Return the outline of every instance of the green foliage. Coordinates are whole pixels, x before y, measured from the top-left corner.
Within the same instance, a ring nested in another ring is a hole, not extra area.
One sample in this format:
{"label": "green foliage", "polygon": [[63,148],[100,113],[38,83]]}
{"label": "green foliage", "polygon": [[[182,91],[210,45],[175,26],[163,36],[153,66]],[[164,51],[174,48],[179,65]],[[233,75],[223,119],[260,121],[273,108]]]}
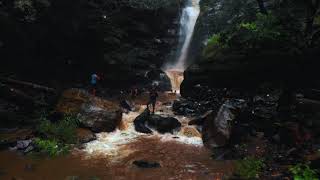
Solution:
{"label": "green foliage", "polygon": [[242,28],[252,32],[257,32],[257,24],[254,22],[250,23],[241,23],[239,26],[239,28]]}
{"label": "green foliage", "polygon": [[37,147],[40,153],[43,153],[50,156],[56,156],[67,153],[69,149],[69,147],[58,143],[57,141],[53,140],[46,140],[38,138],[36,138],[34,142],[36,147]]}
{"label": "green foliage", "polygon": [[289,42],[288,41],[288,36],[280,22],[274,15],[270,14],[266,15],[264,14],[258,13],[255,20],[248,22],[242,22],[236,25],[228,30],[213,35],[209,40],[204,50],[204,56],[208,58],[209,57],[213,57],[220,53],[227,52],[234,50],[248,52],[266,48],[271,48],[286,47],[285,43]]}
{"label": "green foliage", "polygon": [[63,143],[75,143],[76,139],[75,135],[76,133],[76,129],[78,126],[78,120],[75,116],[71,115],[66,115],[63,119],[55,123],[50,122],[44,115],[40,119],[40,123],[38,128],[38,132],[44,137],[47,139],[60,142]]}
{"label": "green foliage", "polygon": [[223,48],[225,44],[223,42],[221,33],[217,33],[219,34],[214,34],[208,41],[206,47],[204,49],[203,54],[208,57],[212,57],[212,56],[216,55],[217,52]]}
{"label": "green foliage", "polygon": [[258,49],[263,47],[267,47],[272,48],[276,44],[278,45],[285,41],[286,37],[286,33],[285,33],[281,24],[275,16],[271,14],[266,15],[264,14],[258,13],[255,21],[251,22],[246,22],[240,23],[236,29],[236,31],[232,33],[232,37],[231,42],[240,47],[245,47],[251,49]]}
{"label": "green foliage", "polygon": [[259,40],[265,40],[267,39],[278,40],[280,37],[282,29],[282,28],[278,20],[274,15],[270,14],[267,15],[259,13],[258,12],[256,21],[249,23],[241,23],[239,27],[240,29],[244,29],[251,33],[253,37],[258,39]]}
{"label": "green foliage", "polygon": [[319,179],[317,175],[317,171],[312,169],[306,164],[300,164],[302,163],[298,164],[289,168],[290,173],[293,175],[294,179],[295,180],[319,180]]}
{"label": "green foliage", "polygon": [[248,157],[242,160],[237,161],[236,166],[236,173],[242,178],[248,179],[255,178],[259,177],[259,175],[265,165],[263,160],[254,158],[252,157]]}

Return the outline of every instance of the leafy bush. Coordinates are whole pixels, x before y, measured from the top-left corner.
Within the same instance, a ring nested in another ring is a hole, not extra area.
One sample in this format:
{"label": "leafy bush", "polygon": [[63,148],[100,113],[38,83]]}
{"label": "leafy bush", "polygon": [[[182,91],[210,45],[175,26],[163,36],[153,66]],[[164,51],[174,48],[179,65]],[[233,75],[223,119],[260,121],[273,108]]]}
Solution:
{"label": "leafy bush", "polygon": [[258,49],[270,48],[287,47],[288,41],[288,33],[284,29],[282,25],[278,19],[274,15],[270,14],[266,15],[259,13],[256,16],[255,20],[248,22],[242,22],[233,26],[233,27],[229,29],[214,35],[210,38],[204,50],[204,56],[209,57],[213,57],[220,53],[227,52],[233,50],[239,50],[245,52],[252,50],[254,50],[253,52]]}
{"label": "leafy bush", "polygon": [[219,34],[214,34],[208,41],[206,47],[204,49],[203,54],[207,57],[212,57],[216,55],[224,49],[228,48],[227,39],[226,41],[225,34],[223,33],[217,33]]}
{"label": "leafy bush", "polygon": [[40,123],[38,128],[38,132],[46,139],[57,141],[63,143],[75,143],[76,139],[76,129],[78,126],[78,121],[76,117],[72,115],[66,115],[63,119],[55,123],[50,122],[46,117],[42,116],[40,119]]}
{"label": "leafy bush", "polygon": [[237,161],[236,166],[236,173],[242,178],[249,179],[253,178],[257,178],[265,165],[263,160],[254,158],[252,157],[248,157],[242,160]]}
{"label": "leafy bush", "polygon": [[297,164],[297,165],[290,167],[289,170],[292,174],[294,178],[294,180],[317,180],[319,179],[317,175],[317,171],[312,169],[306,164]]}
{"label": "leafy bush", "polygon": [[242,23],[238,26],[239,30],[247,30],[248,33],[251,33],[252,37],[257,39],[258,40],[266,40],[268,39],[277,40],[281,37],[282,27],[280,23],[276,17],[271,14],[266,15],[262,14],[258,13],[260,14],[257,14],[257,18],[256,21],[252,22]]}
{"label": "leafy bush", "polygon": [[46,140],[38,138],[36,138],[34,142],[36,147],[37,147],[40,153],[42,153],[46,154],[50,156],[56,156],[58,155],[67,153],[69,148],[67,148],[69,147],[58,143],[57,141],[53,140]]}

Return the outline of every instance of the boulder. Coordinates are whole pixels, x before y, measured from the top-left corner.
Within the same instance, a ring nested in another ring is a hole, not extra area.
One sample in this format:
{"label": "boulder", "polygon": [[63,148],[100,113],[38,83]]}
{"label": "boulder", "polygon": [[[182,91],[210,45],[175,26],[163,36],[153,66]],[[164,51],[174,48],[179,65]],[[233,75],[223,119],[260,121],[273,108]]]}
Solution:
{"label": "boulder", "polygon": [[146,122],[150,116],[150,112],[147,108],[144,112],[137,117],[136,118],[134,121],[135,130],[138,132],[149,134],[153,133],[152,132],[147,126],[146,128]]}
{"label": "boulder", "polygon": [[196,127],[190,126],[185,126],[187,127],[183,127],[181,131],[181,135],[182,134],[187,137],[201,137],[201,134]]}
{"label": "boulder", "polygon": [[231,136],[232,130],[232,123],[231,123],[236,117],[238,113],[241,109],[245,107],[245,101],[243,100],[226,100],[220,108],[217,113],[212,112],[207,115],[204,120],[202,134],[204,144],[208,147],[212,148],[225,146],[228,142]]}
{"label": "boulder", "polygon": [[171,117],[163,117],[159,115],[158,115],[153,114],[152,116],[150,112],[147,108],[145,111],[134,120],[135,130],[139,132],[146,133],[152,133],[152,132],[149,128],[149,127],[153,129],[158,131],[160,133],[173,133],[173,131],[178,129],[181,127],[181,123],[176,119]]}
{"label": "boulder", "polygon": [[32,140],[19,140],[21,141],[17,141],[17,145],[16,146],[18,150],[23,150],[27,148],[32,142]]}
{"label": "boulder", "polygon": [[96,138],[95,134],[90,131],[90,130],[82,128],[78,128],[76,131],[76,133],[77,141],[82,144],[83,143],[87,143],[96,139]]}
{"label": "boulder", "polygon": [[147,123],[148,126],[156,130],[160,133],[164,134],[165,133],[173,133],[174,130],[176,130],[180,129],[181,125],[181,124],[176,118],[170,117],[163,117],[159,115],[151,115],[148,120]]}
{"label": "boulder", "polygon": [[131,163],[140,168],[158,168],[162,166],[158,163],[156,162],[150,162],[142,160],[136,160],[138,161],[133,161],[135,162]]}
{"label": "boulder", "polygon": [[149,87],[155,85],[157,86],[159,91],[170,91],[172,89],[170,80],[166,73],[159,69],[155,69],[148,71],[146,74],[146,78],[147,78],[149,83],[148,85]]}
{"label": "boulder", "polygon": [[111,132],[115,130],[119,125],[121,121],[122,117],[122,111],[118,104],[107,100],[92,96],[84,90],[78,89],[70,89],[63,92],[56,107],[56,111],[61,113],[68,114],[73,113],[71,114],[76,114],[79,120],[80,124],[84,127],[89,128],[95,132],[103,132],[101,131]]}

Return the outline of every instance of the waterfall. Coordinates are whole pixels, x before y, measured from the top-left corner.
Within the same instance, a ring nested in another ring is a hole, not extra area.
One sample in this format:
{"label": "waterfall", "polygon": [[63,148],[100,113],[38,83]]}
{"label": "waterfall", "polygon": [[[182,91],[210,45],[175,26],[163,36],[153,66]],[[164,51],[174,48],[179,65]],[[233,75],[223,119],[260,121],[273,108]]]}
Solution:
{"label": "waterfall", "polygon": [[182,71],[185,70],[186,66],[186,61],[190,44],[191,42],[195,26],[200,12],[200,8],[199,4],[200,0],[187,0],[185,7],[183,9],[180,20],[179,41],[179,45],[177,53],[177,58],[175,62],[168,68],[173,69],[177,69]]}
{"label": "waterfall", "polygon": [[200,0],[185,0],[187,1],[181,15],[180,20],[179,41],[179,45],[177,53],[177,58],[174,62],[169,64],[165,66],[164,70],[170,79],[171,80],[172,90],[179,93],[181,82],[182,84],[183,76],[183,72],[186,68],[186,61],[189,49],[197,19],[200,13]]}

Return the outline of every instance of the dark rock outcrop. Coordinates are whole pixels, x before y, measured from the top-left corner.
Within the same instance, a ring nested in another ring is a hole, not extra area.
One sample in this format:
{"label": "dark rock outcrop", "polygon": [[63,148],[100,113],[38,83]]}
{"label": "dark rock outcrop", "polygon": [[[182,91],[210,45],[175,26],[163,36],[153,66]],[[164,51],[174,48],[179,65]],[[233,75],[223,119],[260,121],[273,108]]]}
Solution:
{"label": "dark rock outcrop", "polygon": [[[80,83],[87,82],[90,74],[95,71],[105,75],[100,85],[107,87],[120,88],[127,88],[137,85],[144,85],[149,82],[145,75],[150,70],[158,71],[178,42],[178,21],[181,1],[173,0],[128,0],[88,1],[88,0],[72,2],[48,0],[49,1],[34,1],[30,6],[32,13],[21,7],[17,8],[11,1],[6,1],[1,4],[1,17],[0,21],[1,29],[2,38],[0,42],[0,51],[2,55],[2,61],[1,72],[15,73],[22,79],[31,79],[35,82],[40,82],[57,87],[70,87],[70,83],[74,87]],[[17,27],[26,31],[16,31]],[[17,62],[21,66],[16,66]],[[13,53],[18,51],[22,53]]]}
{"label": "dark rock outcrop", "polygon": [[56,110],[57,112],[66,113],[72,113],[76,114],[82,126],[90,129],[95,132],[99,132],[103,131],[110,132],[114,131],[119,125],[122,118],[122,113],[121,109],[118,104],[110,101],[91,96],[86,91],[78,89],[71,89],[64,91],[57,105]]}
{"label": "dark rock outcrop", "polygon": [[96,137],[94,133],[87,129],[82,128],[78,128],[76,131],[77,142],[81,144],[86,143],[87,143],[96,139]]}
{"label": "dark rock outcrop", "polygon": [[150,112],[147,108],[143,113],[138,116],[134,121],[135,130],[139,132],[149,134],[153,132],[147,127],[146,126],[146,122],[150,116]]}
{"label": "dark rock outcrop", "polygon": [[241,109],[245,107],[245,102],[242,100],[227,100],[220,108],[218,112],[216,113],[213,112],[208,114],[205,118],[203,124],[202,136],[204,144],[208,147],[212,148],[221,147],[227,144],[231,136],[232,132],[232,122],[236,117],[236,116],[240,111]]}
{"label": "dark rock outcrop", "polygon": [[133,161],[135,162],[131,163],[140,168],[158,168],[162,166],[158,163],[156,162],[151,162],[140,160],[136,160],[138,161]]}
{"label": "dark rock outcrop", "polygon": [[172,117],[163,117],[159,115],[151,114],[150,113],[150,112],[147,108],[145,111],[134,120],[134,123],[136,131],[144,133],[152,133],[152,131],[148,128],[150,128],[154,129],[160,133],[173,133],[173,131],[178,129],[181,127],[181,123],[176,119]]}
{"label": "dark rock outcrop", "polygon": [[173,133],[173,131],[178,129],[181,127],[181,123],[176,119],[172,117],[163,117],[159,115],[151,115],[148,120],[147,123],[148,126],[156,130],[160,133],[164,134],[165,133]]}
{"label": "dark rock outcrop", "polygon": [[302,79],[301,72],[298,61],[298,58],[290,54],[278,52],[279,53],[269,53],[267,52],[259,53],[258,52],[253,55],[245,56],[231,53],[227,55],[209,61],[205,60],[195,63],[186,70],[184,74],[185,78],[181,86],[181,92],[183,96],[192,96],[196,85],[200,84],[203,86],[207,86],[211,88],[223,88],[227,87],[234,88],[255,88],[265,82],[272,82],[275,84],[303,84],[305,80]]}

